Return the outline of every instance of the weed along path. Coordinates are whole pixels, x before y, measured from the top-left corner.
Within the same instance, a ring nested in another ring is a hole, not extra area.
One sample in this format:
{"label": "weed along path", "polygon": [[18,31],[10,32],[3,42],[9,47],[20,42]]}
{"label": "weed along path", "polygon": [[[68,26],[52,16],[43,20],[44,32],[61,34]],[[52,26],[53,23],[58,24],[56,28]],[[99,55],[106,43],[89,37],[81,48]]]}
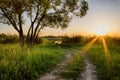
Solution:
{"label": "weed along path", "polygon": [[39,80],[66,80],[62,78],[61,77],[60,75],[61,73],[67,65],[72,58],[72,56],[69,50],[66,50],[66,54],[65,55],[64,60],[63,60],[58,64],[57,65],[51,72],[47,73],[38,79]]}
{"label": "weed along path", "polygon": [[81,74],[79,78],[76,79],[78,80],[98,80],[97,77],[95,68],[97,67],[91,63],[89,59],[86,55],[87,54],[81,51],[80,52],[81,55],[84,59],[84,61],[86,65],[85,68],[84,72],[82,73]]}

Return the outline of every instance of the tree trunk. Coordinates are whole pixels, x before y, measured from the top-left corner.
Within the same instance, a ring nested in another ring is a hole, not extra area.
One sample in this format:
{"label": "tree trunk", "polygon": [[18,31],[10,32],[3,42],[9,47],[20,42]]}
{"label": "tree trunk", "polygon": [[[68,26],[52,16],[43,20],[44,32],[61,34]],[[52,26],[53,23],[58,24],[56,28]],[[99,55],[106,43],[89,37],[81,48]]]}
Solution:
{"label": "tree trunk", "polygon": [[21,47],[25,46],[24,45],[24,36],[22,32],[19,32],[20,44]]}
{"label": "tree trunk", "polygon": [[19,20],[19,30],[20,28],[19,33],[20,43],[21,49],[24,45],[24,38],[22,25],[22,16],[21,12],[18,16]]}

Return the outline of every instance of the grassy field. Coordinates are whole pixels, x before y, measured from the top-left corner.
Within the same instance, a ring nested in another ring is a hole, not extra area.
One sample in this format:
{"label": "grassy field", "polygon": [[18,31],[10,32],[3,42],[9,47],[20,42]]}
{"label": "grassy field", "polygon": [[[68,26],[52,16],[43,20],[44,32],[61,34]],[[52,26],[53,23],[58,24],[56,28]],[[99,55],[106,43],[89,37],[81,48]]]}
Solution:
{"label": "grassy field", "polygon": [[[95,44],[91,47],[89,51],[87,52],[92,61],[96,66],[97,71],[99,80],[120,80],[120,46],[118,44],[116,45],[112,43],[107,43],[109,52],[110,58],[109,58],[106,56],[105,55],[105,54],[102,44]],[[107,60],[109,59],[109,61]]]}
{"label": "grassy field", "polygon": [[39,78],[41,73],[42,74],[47,71],[55,65],[61,60],[64,55],[64,53],[63,49],[55,45],[54,45],[51,43],[48,44],[44,43],[45,44],[29,47],[30,48],[25,47],[21,49],[20,48],[18,44],[0,44],[0,80],[33,80],[37,78],[38,76]]}
{"label": "grassy field", "polygon": [[[59,45],[58,44],[56,45],[52,42],[47,41],[49,40],[44,39],[42,43],[43,44],[31,46],[29,47],[25,46],[21,49],[19,45],[20,44],[14,43],[16,44],[0,44],[0,80],[34,80],[39,77],[46,72],[49,71],[54,68],[54,66],[62,60],[65,52],[64,51],[62,48],[64,48],[68,50],[72,53],[72,57],[71,61],[66,68],[66,72],[64,72],[60,75],[63,75],[61,76],[67,79],[65,80],[74,79],[79,76],[82,71],[83,71],[85,67],[84,60],[79,53],[79,50],[85,46],[91,39],[85,39],[88,41],[82,41],[79,43],[63,43]],[[120,80],[120,50],[119,41],[120,39],[109,38],[105,38],[107,47],[109,51],[105,52],[102,44],[103,43],[98,40],[93,44],[87,52],[87,54],[92,62],[92,63],[96,65],[97,77],[98,75],[99,80]]]}

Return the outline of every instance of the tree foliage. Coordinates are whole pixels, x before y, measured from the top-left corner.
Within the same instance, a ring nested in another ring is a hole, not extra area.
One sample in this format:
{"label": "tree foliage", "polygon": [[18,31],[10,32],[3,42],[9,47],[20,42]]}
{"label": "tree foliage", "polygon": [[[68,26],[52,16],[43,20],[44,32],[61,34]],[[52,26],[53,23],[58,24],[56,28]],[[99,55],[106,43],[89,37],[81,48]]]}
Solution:
{"label": "tree foliage", "polygon": [[[0,0],[0,23],[8,24],[13,26],[15,30],[19,33],[21,43],[23,44],[24,39],[23,34],[23,23],[24,25],[25,21],[29,21],[30,23],[30,25],[27,24],[29,27],[27,34],[27,39],[26,39],[28,43],[34,43],[34,42],[39,34],[39,33],[44,27],[59,28],[65,29],[68,25],[74,16],[77,16],[82,17],[86,15],[88,8],[88,3],[84,0]],[[24,18],[27,16],[27,19]]]}

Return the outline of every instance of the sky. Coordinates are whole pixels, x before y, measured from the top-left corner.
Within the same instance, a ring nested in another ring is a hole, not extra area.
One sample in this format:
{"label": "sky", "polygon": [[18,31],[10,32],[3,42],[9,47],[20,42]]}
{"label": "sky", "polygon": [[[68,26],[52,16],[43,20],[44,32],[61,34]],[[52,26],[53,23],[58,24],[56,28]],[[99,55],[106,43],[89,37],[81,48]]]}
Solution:
{"label": "sky", "polygon": [[[110,35],[114,35],[119,36],[120,32],[120,21],[119,23],[120,19],[120,0],[87,0],[89,5],[89,9],[86,15],[87,16],[81,17],[83,18],[74,17],[70,24],[69,24],[68,28],[64,29],[65,30],[58,29],[48,28],[44,28],[40,34],[40,35],[44,36],[45,35],[53,35],[55,36],[68,34],[67,35],[79,34],[82,35],[91,35],[95,34],[96,29],[100,29],[98,28],[102,27],[106,29],[108,33],[106,34]],[[1,24],[0,25],[0,33],[8,33],[17,34],[17,32],[10,26],[5,25]],[[27,28],[24,28],[24,33],[26,33]]]}

